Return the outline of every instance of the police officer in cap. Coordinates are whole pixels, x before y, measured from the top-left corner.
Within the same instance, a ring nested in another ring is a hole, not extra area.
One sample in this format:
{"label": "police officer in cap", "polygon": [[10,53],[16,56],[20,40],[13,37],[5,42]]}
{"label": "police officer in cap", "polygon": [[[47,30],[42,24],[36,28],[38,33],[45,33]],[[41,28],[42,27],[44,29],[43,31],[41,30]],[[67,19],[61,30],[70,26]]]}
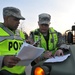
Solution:
{"label": "police officer in cap", "polygon": [[25,20],[25,18],[21,15],[21,11],[17,8],[13,7],[7,7],[3,8],[3,15],[4,23],[0,23],[0,75],[25,75],[25,66],[16,66],[16,65],[21,59],[15,56],[15,54],[19,51],[21,46],[23,43],[23,42],[25,39],[24,35],[22,31],[17,30],[18,25],[19,27],[20,20]]}
{"label": "police officer in cap", "polygon": [[45,49],[44,53],[40,56],[37,60],[33,61],[31,65],[33,65],[40,61],[45,59],[50,58],[53,56],[57,56],[56,55],[58,56],[63,55],[63,51],[60,47],[63,42],[62,38],[62,34],[54,29],[55,28],[51,27],[50,26],[51,21],[50,23],[51,17],[52,16],[46,13],[41,13],[43,14],[39,14],[39,19],[38,24],[39,28],[35,29],[36,30],[31,31],[30,36],[31,44],[33,44],[33,43],[38,41],[40,39],[39,43],[38,44],[38,45],[36,43],[35,47],[36,45],[40,47],[41,47]]}

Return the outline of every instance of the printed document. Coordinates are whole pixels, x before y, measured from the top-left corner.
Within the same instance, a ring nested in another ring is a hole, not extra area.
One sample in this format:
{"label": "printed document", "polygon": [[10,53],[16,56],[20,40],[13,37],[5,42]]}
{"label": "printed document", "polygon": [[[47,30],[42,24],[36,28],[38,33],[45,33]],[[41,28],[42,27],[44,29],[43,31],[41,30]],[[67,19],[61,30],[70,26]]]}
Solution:
{"label": "printed document", "polygon": [[36,47],[25,42],[24,42],[22,46],[21,47],[20,51],[17,53],[16,57],[20,58],[22,60],[16,65],[20,65],[23,66],[21,65],[25,66],[23,65],[27,66],[35,59],[41,55],[44,51],[44,48],[42,48]]}
{"label": "printed document", "polygon": [[49,62],[61,62],[67,59],[70,55],[71,54],[67,54],[67,55],[60,56],[56,56],[48,59],[45,61],[46,63]]}

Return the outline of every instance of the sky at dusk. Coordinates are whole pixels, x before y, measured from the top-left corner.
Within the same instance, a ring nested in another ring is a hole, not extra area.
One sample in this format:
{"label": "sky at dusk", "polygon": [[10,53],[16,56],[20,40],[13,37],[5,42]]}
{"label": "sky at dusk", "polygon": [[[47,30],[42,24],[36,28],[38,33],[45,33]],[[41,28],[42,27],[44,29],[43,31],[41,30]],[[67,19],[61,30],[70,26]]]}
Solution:
{"label": "sky at dusk", "polygon": [[11,6],[19,8],[21,11],[23,17],[24,15],[25,19],[26,20],[21,21],[19,28],[19,29],[23,29],[22,30],[27,32],[29,34],[30,31],[35,29],[38,28],[38,15],[42,13],[47,13],[51,15],[51,22],[50,26],[54,28],[58,31],[62,33],[64,33],[66,30],[71,29],[71,26],[74,25],[75,19],[75,0],[0,0],[0,22],[3,22],[3,14],[2,16],[3,9],[4,7]]}

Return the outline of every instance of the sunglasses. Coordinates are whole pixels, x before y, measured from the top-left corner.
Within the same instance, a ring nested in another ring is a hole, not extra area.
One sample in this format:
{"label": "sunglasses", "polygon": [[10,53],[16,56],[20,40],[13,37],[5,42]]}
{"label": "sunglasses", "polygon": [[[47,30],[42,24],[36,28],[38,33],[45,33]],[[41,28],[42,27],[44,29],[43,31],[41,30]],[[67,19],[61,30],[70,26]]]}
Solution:
{"label": "sunglasses", "polygon": [[48,27],[50,25],[46,24],[42,24],[39,26],[44,26]]}

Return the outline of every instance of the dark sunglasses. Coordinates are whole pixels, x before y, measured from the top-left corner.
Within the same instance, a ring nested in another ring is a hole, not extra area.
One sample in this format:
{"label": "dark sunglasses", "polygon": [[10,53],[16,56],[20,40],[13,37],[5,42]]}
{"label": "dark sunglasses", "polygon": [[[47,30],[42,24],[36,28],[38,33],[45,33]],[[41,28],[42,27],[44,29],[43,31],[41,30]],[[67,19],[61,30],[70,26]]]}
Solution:
{"label": "dark sunglasses", "polygon": [[41,26],[45,26],[48,27],[50,25],[46,24],[41,24]]}

